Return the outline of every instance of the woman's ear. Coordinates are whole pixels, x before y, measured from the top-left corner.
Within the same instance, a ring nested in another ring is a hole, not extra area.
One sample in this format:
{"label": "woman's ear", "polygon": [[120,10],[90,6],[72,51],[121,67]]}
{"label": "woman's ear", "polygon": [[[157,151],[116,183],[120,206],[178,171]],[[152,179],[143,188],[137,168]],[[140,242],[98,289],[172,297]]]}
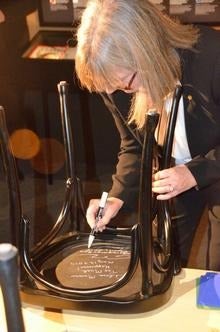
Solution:
{"label": "woman's ear", "polygon": [[4,13],[0,10],[0,23],[3,23],[5,21],[5,17]]}

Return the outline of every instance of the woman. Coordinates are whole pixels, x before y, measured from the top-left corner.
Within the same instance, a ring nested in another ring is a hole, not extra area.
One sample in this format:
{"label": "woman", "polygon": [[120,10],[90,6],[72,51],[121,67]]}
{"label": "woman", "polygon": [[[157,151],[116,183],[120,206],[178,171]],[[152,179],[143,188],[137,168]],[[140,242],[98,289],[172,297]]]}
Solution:
{"label": "woman", "polygon": [[[162,14],[149,0],[90,0],[82,16],[82,21],[77,33],[78,43],[76,58],[76,71],[82,86],[90,91],[112,93],[118,89],[133,94],[128,120],[129,124],[135,126],[141,137],[146,109],[156,108],[161,114],[165,111],[175,87],[179,82],[182,86],[183,92],[179,107],[172,154],[175,162],[174,166],[156,173],[153,180],[153,192],[157,194],[157,200],[173,199],[175,210],[173,217],[173,226],[175,230],[183,266],[187,264],[193,237],[204,208],[208,205],[210,226],[209,232],[210,242],[207,267],[216,270],[220,269],[219,251],[220,247],[220,63],[220,33],[209,28],[200,26],[182,25]],[[97,229],[102,231],[112,218],[116,215],[123,205],[129,207],[137,198],[140,170],[141,146],[117,118],[116,122],[121,138],[121,149],[115,174],[113,178],[113,184],[103,218],[98,222]],[[88,223],[93,228],[99,200],[91,200],[87,212]]]}

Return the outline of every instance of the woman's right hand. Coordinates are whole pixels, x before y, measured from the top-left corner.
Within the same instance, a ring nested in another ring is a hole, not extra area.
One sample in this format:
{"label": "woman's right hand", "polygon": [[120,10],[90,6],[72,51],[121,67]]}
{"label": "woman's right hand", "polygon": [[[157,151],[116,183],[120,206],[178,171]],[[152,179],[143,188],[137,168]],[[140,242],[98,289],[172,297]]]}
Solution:
{"label": "woman's right hand", "polygon": [[112,218],[115,217],[122,206],[124,202],[121,200],[117,198],[113,197],[109,197],[107,200],[103,213],[103,215],[102,220],[101,218],[95,226],[96,218],[96,217],[99,207],[100,199],[94,199],[90,200],[89,205],[87,209],[86,215],[87,221],[91,228],[95,227],[96,225],[96,231],[103,231]]}

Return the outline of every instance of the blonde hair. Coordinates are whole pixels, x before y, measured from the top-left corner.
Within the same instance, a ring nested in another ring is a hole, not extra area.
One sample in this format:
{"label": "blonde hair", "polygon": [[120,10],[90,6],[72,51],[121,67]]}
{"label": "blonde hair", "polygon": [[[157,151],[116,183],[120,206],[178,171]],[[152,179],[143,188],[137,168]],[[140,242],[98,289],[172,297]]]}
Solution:
{"label": "blonde hair", "polygon": [[177,82],[181,77],[181,64],[177,49],[192,49],[198,38],[198,32],[196,28],[190,25],[183,25],[170,19],[169,17],[165,15],[154,5],[147,0],[89,0],[86,8],[82,16],[81,24],[77,33],[77,39],[78,43],[75,61],[76,72],[82,86],[87,88],[90,91],[102,92],[118,86],[117,78],[115,74],[115,68],[124,68],[132,72],[137,71],[140,82],[146,92],[140,91],[134,94],[133,101],[131,107],[129,121],[135,122],[138,128],[143,127],[145,114],[149,105],[149,98],[155,107],[161,107],[164,97],[173,90]]}

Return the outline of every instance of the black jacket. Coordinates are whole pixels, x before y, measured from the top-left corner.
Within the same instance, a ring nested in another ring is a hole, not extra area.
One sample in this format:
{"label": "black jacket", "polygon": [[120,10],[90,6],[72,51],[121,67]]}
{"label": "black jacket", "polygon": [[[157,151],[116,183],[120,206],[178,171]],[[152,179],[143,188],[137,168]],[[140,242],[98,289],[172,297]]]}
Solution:
{"label": "black jacket", "polygon": [[[182,74],[181,83],[183,87],[183,94],[186,132],[189,148],[191,153],[192,159],[187,165],[197,181],[198,188],[201,189],[214,183],[220,179],[220,32],[204,26],[200,26],[200,38],[194,50],[179,50],[180,54],[182,66]],[[123,200],[126,205],[133,205],[134,201],[137,197],[139,182],[140,170],[141,146],[124,125],[122,121],[113,113],[114,118],[121,137],[121,147],[116,172],[113,176],[113,185],[109,196],[117,197]]]}

